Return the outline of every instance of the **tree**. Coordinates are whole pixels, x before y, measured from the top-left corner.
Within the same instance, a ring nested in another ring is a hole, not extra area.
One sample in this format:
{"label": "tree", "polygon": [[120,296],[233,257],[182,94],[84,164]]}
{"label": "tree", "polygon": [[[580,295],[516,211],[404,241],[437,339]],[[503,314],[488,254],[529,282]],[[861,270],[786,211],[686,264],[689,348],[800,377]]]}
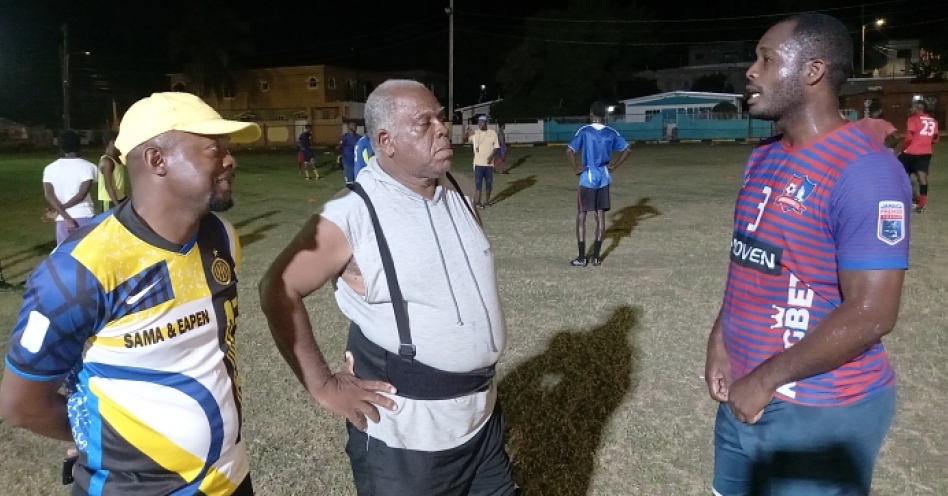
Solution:
{"label": "tree", "polygon": [[[494,111],[507,117],[546,116],[569,114],[585,114],[593,100],[615,100],[618,96],[621,77],[638,61],[647,57],[652,49],[638,44],[651,42],[651,24],[626,24],[615,21],[633,19],[640,20],[648,18],[644,10],[633,4],[621,9],[610,0],[572,0],[567,8],[543,10],[527,20],[524,39],[508,56],[504,65],[496,76],[503,89],[504,101],[497,105]],[[564,22],[550,21],[561,18]]]}
{"label": "tree", "polygon": [[729,82],[727,75],[722,73],[714,73],[700,76],[691,86],[691,91],[702,92],[727,93],[734,93],[734,86]]}
{"label": "tree", "polygon": [[233,11],[223,5],[215,5],[211,2],[196,3],[181,17],[182,21],[171,33],[168,39],[172,60],[183,64],[182,71],[189,83],[189,91],[202,95],[214,94],[220,97],[225,86],[233,84],[235,72],[243,68],[243,63],[253,55],[254,47],[249,38],[249,26],[240,20]]}
{"label": "tree", "polygon": [[937,42],[926,42],[920,50],[919,61],[911,63],[910,73],[915,76],[912,82],[940,82],[945,80],[945,76],[948,71],[948,61],[941,55],[948,52],[948,45],[940,40]]}

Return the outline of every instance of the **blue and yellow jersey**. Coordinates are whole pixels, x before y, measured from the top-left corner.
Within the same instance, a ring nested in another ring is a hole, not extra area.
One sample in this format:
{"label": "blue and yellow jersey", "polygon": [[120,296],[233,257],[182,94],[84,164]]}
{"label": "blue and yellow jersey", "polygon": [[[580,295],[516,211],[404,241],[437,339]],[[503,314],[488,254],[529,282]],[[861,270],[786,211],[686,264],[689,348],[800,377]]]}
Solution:
{"label": "blue and yellow jersey", "polygon": [[93,495],[128,494],[231,494],[250,473],[244,444],[241,438],[241,388],[236,366],[234,337],[238,312],[236,271],[240,261],[239,241],[231,224],[211,213],[204,217],[195,238],[183,246],[173,244],[151,231],[134,211],[129,200],[69,236],[31,275],[6,359],[8,370],[35,381],[65,381],[68,396],[68,411],[74,438],[81,454],[73,474],[79,488]]}
{"label": "blue and yellow jersey", "polygon": [[374,154],[370,139],[368,135],[363,135],[357,142],[355,146],[355,154],[354,177],[357,177],[359,172],[366,167],[369,161]]}

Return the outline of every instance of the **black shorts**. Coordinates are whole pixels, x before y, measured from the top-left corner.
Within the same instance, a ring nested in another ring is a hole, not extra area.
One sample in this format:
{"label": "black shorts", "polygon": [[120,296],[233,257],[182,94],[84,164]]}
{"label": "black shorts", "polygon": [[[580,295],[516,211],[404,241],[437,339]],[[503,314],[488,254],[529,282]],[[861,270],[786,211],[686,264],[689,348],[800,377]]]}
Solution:
{"label": "black shorts", "polygon": [[357,494],[363,496],[513,496],[515,492],[510,459],[504,449],[504,427],[502,414],[498,402],[490,418],[477,434],[461,446],[441,451],[431,452],[390,448],[378,439],[370,438],[347,421],[348,439],[346,451],[350,458]]}
{"label": "black shorts", "polygon": [[607,211],[611,209],[609,185],[599,188],[587,188],[580,186],[578,193],[578,208],[580,212],[587,212],[600,210]]}
{"label": "black shorts", "polygon": [[918,172],[928,173],[931,159],[931,154],[917,155],[901,153],[898,158],[903,165],[907,174],[914,174]]}

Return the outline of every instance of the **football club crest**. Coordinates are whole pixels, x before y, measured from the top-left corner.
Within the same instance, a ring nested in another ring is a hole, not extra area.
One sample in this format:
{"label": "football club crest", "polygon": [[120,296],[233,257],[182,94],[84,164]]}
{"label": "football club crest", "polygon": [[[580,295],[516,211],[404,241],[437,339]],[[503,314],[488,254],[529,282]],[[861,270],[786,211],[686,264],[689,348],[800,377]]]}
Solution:
{"label": "football club crest", "polygon": [[799,176],[794,174],[792,179],[788,183],[783,192],[775,198],[775,203],[782,206],[785,212],[791,210],[801,214],[806,210],[804,203],[811,193],[816,188],[817,184],[806,176]]}
{"label": "football club crest", "polygon": [[877,230],[877,238],[890,245],[894,245],[905,239],[905,208],[903,202],[895,201],[880,201],[879,206]]}
{"label": "football club crest", "polygon": [[231,268],[229,264],[219,256],[217,250],[214,250],[213,253],[215,257],[211,266],[211,274],[217,283],[223,286],[230,284],[232,279]]}

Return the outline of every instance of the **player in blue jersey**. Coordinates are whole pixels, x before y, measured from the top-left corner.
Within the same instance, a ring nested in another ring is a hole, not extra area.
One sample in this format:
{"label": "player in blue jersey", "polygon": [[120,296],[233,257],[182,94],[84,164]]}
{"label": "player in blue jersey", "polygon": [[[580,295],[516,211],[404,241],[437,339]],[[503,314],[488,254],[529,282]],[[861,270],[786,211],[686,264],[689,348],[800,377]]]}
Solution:
{"label": "player in blue jersey", "polygon": [[341,153],[341,160],[344,171],[345,179],[347,184],[354,182],[355,178],[354,166],[355,162],[355,146],[361,137],[357,132],[356,122],[350,121],[347,125],[347,132],[342,136],[338,146]]}
{"label": "player in blue jersey", "polygon": [[782,134],[758,144],[748,162],[737,201],[724,302],[708,339],[705,375],[710,394],[719,403],[714,432],[715,454],[713,493],[720,496],[763,494],[778,496],[869,495],[875,461],[891,424],[896,406],[895,375],[881,340],[896,324],[905,271],[908,267],[910,185],[896,157],[879,142],[839,115],[839,91],[852,70],[852,39],[845,25],[830,16],[806,12],[778,22],[759,40],[756,61],[747,71],[750,116],[775,122]]}
{"label": "player in blue jersey", "polygon": [[360,171],[368,165],[369,161],[374,154],[371,144],[371,138],[367,135],[363,135],[357,142],[355,146],[355,162],[353,170],[353,177],[357,178]]}
{"label": "player in blue jersey", "polygon": [[306,179],[310,180],[310,171],[313,170],[316,180],[320,179],[319,173],[315,166],[315,156],[312,147],[312,124],[306,124],[303,131],[298,138],[297,142],[298,150],[298,157],[299,167],[301,174],[305,174]]}
{"label": "player in blue jersey", "polygon": [[[13,329],[0,390],[0,413],[6,426],[24,428],[45,437],[74,443],[80,454],[73,468],[63,474],[75,478],[74,495],[151,494],[253,495],[249,462],[242,433],[241,392],[234,341],[238,315],[237,272],[240,261],[239,237],[227,221],[210,212],[231,207],[235,163],[229,153],[229,144],[255,142],[261,134],[257,124],[224,120],[197,96],[176,92],[155,94],[132,105],[123,117],[115,146],[123,151],[132,187],[132,197],[70,234],[30,277],[18,321]],[[58,393],[64,385],[68,395]]]}
{"label": "player in blue jersey", "polygon": [[[605,212],[611,208],[609,187],[612,181],[610,173],[620,166],[628,157],[631,151],[628,144],[615,129],[603,124],[606,113],[606,104],[596,101],[590,108],[591,124],[581,127],[567,147],[567,155],[573,171],[579,176],[578,209],[576,225],[576,232],[578,247],[578,257],[570,263],[574,266],[586,266],[585,227],[587,212],[596,212],[596,239],[591,263],[595,266],[601,265],[600,255],[605,223]],[[577,164],[575,153],[582,151],[582,166]],[[612,152],[622,152],[617,160],[612,162]]]}

